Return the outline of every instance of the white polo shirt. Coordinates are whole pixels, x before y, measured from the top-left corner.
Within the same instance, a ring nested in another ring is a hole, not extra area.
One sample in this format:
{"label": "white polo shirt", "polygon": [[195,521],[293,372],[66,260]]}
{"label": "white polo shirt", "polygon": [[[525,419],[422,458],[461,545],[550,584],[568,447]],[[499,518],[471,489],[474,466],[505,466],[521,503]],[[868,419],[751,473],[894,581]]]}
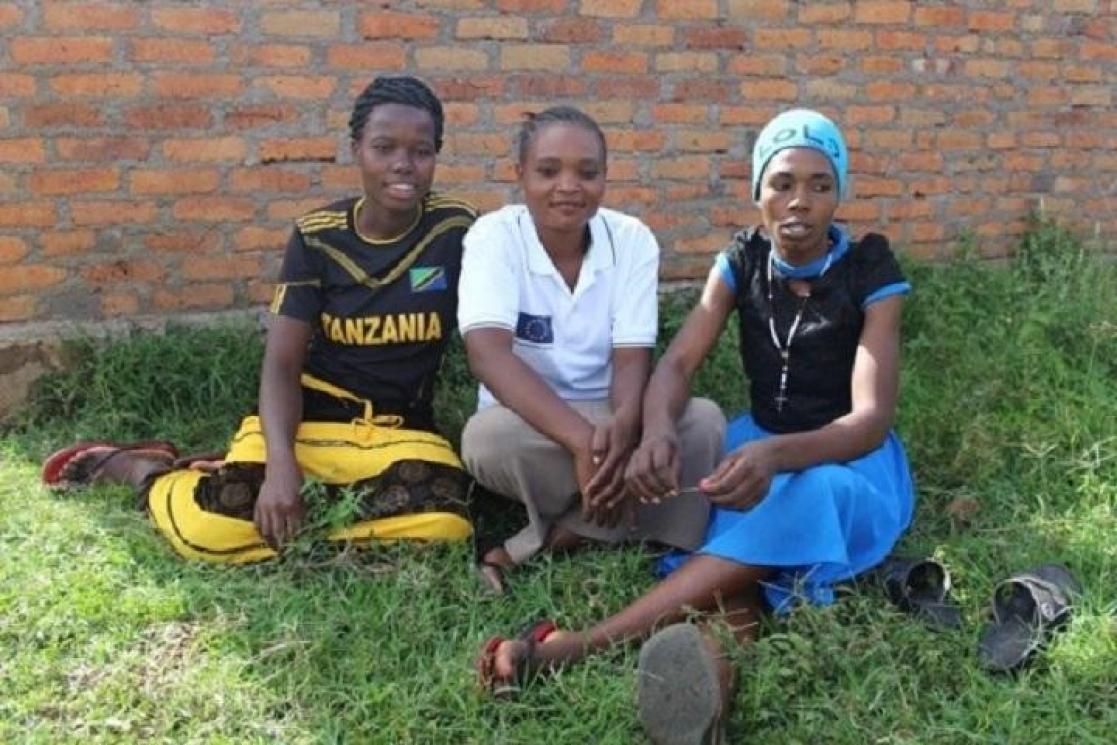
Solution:
{"label": "white polo shirt", "polygon": [[[612,375],[612,350],[617,347],[654,347],[657,327],[658,245],[650,229],[636,218],[602,207],[589,222],[591,242],[572,292],[542,246],[526,205],[508,205],[477,220],[464,238],[464,253],[459,288],[458,323],[462,334],[477,328],[501,328],[513,331],[513,350],[564,400],[608,399]],[[479,407],[484,408],[496,400],[483,384],[479,391]]]}

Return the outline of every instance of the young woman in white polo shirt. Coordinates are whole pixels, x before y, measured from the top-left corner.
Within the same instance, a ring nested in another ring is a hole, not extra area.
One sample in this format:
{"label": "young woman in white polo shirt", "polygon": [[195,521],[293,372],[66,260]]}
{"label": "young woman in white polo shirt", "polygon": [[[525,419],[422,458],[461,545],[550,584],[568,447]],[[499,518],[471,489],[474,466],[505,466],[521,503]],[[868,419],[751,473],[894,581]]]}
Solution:
{"label": "young woman in white polo shirt", "polygon": [[[519,132],[517,173],[525,200],[479,218],[467,235],[459,291],[459,321],[471,369],[480,382],[479,411],[468,421],[462,436],[463,457],[468,469],[487,490],[525,504],[529,523],[521,530],[481,554],[481,573],[496,591],[503,591],[504,574],[542,549],[564,548],[582,541],[650,540],[674,547],[695,548],[705,531],[710,506],[700,494],[643,506],[628,498],[623,479],[629,458],[639,440],[643,391],[649,375],[657,324],[658,244],[647,226],[630,216],[600,206],[606,190],[606,140],[591,117],[571,107],[554,107],[526,119]],[[682,417],[679,430],[685,456],[681,483],[694,484],[711,470],[718,459],[726,421],[712,401],[693,400]]]}

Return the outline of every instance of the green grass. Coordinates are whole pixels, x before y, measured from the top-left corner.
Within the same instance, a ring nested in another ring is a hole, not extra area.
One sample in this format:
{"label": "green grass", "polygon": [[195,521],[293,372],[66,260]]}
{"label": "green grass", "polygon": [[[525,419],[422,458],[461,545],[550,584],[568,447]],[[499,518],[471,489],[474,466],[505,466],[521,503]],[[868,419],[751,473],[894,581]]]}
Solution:
{"label": "green grass", "polygon": [[[189,448],[219,448],[253,402],[261,338],[252,328],[172,329],[164,336],[137,335],[104,348],[79,343],[75,370],[47,379],[20,421],[0,437],[0,742],[642,743],[633,713],[635,649],[617,649],[533,687],[517,702],[494,704],[474,691],[471,664],[483,639],[548,614],[565,626],[584,624],[620,608],[650,584],[649,557],[639,549],[586,551],[566,558],[543,558],[515,577],[514,592],[501,600],[480,593],[469,571],[469,548],[400,546],[341,556],[304,543],[284,561],[248,568],[211,567],[179,561],[157,537],[124,489],[105,487],[70,496],[48,495],[37,485],[37,462],[51,448],[79,436],[169,437]],[[951,566],[966,622],[964,631],[936,634],[891,609],[874,588],[859,588],[828,609],[801,609],[784,620],[770,620],[759,643],[734,652],[741,680],[731,725],[733,742],[818,743],[1109,743],[1117,729],[1117,292],[1117,267],[1084,251],[1073,238],[1041,224],[1008,265],[990,268],[963,257],[944,265],[908,267],[916,291],[906,306],[901,429],[914,463],[920,497],[917,520],[900,550],[935,555]],[[1011,571],[1051,559],[1071,565],[1087,590],[1072,624],[1028,670],[1016,677],[989,676],[976,666],[974,650],[993,585]],[[746,404],[732,330],[700,375],[697,389],[734,411]],[[440,393],[442,425],[455,438],[475,400],[460,350],[454,351]],[[673,331],[693,296],[680,292],[665,300],[664,327]],[[969,521],[950,519],[951,505],[969,505]]]}

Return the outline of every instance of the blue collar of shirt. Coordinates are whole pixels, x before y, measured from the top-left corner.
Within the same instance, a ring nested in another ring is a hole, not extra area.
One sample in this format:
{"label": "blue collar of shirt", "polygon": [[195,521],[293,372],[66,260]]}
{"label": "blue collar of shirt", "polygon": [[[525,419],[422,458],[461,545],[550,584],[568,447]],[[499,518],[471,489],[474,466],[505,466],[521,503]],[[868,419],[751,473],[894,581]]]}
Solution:
{"label": "blue collar of shirt", "polygon": [[839,261],[849,250],[849,236],[845,231],[833,223],[827,230],[831,245],[827,253],[805,265],[797,266],[787,263],[778,257],[773,246],[771,253],[771,260],[774,266],[782,276],[793,279],[806,279],[821,276],[828,269]]}

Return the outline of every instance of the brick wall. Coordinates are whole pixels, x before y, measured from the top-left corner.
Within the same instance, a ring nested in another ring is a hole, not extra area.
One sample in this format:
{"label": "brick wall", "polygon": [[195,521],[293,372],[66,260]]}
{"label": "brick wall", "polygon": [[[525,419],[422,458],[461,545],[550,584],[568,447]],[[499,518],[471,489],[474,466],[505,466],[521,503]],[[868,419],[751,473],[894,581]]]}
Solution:
{"label": "brick wall", "polygon": [[102,319],[247,307],[266,299],[292,217],[356,187],[345,131],[352,99],[375,73],[409,71],[427,78],[446,100],[449,133],[437,176],[440,186],[492,209],[513,195],[510,137],[522,111],[563,100],[584,106],[604,125],[612,148],[608,204],[640,214],[657,232],[665,248],[664,278],[699,276],[733,229],[756,218],[748,198],[748,148],[759,127],[778,110],[800,104],[819,108],[843,122],[851,147],[857,199],[841,209],[855,228],[878,226],[916,257],[939,257],[962,235],[973,235],[987,255],[1001,254],[1041,203],[1045,211],[1117,244],[1117,112],[1117,0],[970,0],[965,2],[732,0],[408,0],[346,4],[335,0],[80,2],[53,0],[0,1],[0,322]]}

